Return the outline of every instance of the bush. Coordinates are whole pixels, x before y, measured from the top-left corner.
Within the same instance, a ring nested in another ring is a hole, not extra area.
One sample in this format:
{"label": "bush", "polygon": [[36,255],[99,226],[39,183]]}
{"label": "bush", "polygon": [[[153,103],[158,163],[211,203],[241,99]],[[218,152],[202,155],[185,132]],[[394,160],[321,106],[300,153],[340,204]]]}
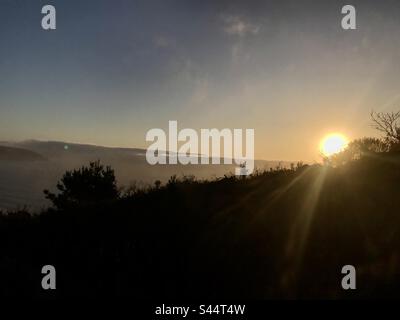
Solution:
{"label": "bush", "polygon": [[57,185],[58,194],[54,194],[47,190],[44,190],[46,198],[50,200],[57,209],[65,209],[77,206],[96,204],[104,202],[109,202],[120,198],[114,171],[110,166],[105,167],[99,163],[101,161],[90,162],[89,167],[84,166],[79,169],[71,171],[67,171]]}

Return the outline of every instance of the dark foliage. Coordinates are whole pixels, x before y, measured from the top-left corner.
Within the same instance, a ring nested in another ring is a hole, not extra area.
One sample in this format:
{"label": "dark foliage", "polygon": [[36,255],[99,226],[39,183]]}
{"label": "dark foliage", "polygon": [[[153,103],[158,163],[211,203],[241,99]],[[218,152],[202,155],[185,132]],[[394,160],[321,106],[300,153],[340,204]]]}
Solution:
{"label": "dark foliage", "polygon": [[357,139],[350,142],[344,150],[336,154],[334,154],[329,157],[324,157],[324,162],[335,166],[342,165],[351,161],[357,160],[366,157],[370,157],[379,156],[379,154],[391,151],[391,145],[384,140],[376,138],[364,137],[366,138]]}
{"label": "dark foliage", "polygon": [[73,208],[77,206],[85,206],[95,204],[99,204],[99,202],[106,202],[115,200],[119,197],[119,193],[114,172],[108,165],[105,169],[100,163],[100,161],[90,162],[89,167],[83,167],[77,170],[69,171],[66,172],[59,183],[57,184],[58,194],[51,193],[47,190],[44,191],[46,198],[50,200],[56,208],[61,209],[59,210]]}
{"label": "dark foliage", "polygon": [[[104,191],[102,177],[95,181],[100,183],[101,198],[87,189],[92,182],[83,187],[84,193],[71,191],[83,190],[70,179],[94,181],[89,172],[104,175],[98,166],[68,174],[63,178],[64,186],[59,190],[70,206],[60,205],[34,216],[21,212],[2,214],[0,218],[0,296],[13,296],[59,297],[68,296],[128,296],[144,299],[150,298],[189,299],[194,297],[213,298],[326,298],[397,297],[400,283],[400,216],[399,206],[400,158],[398,154],[387,152],[374,157],[365,157],[338,167],[316,165],[260,172],[248,179],[238,179],[230,176],[210,182],[173,178],[164,186],[157,183],[151,190],[138,190],[118,199],[115,187]],[[341,289],[341,267],[347,264],[353,264],[357,270],[357,290],[349,292]],[[41,266],[51,264],[57,268],[57,291],[45,291],[41,289]],[[80,204],[81,199],[99,203],[88,206]],[[113,181],[111,171],[106,169],[106,181]]]}

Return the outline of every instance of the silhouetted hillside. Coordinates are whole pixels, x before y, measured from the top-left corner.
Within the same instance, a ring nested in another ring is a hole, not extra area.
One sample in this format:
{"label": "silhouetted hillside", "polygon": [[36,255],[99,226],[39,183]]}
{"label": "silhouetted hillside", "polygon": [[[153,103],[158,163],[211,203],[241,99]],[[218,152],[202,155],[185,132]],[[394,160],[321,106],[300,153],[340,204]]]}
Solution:
{"label": "silhouetted hillside", "polygon": [[42,161],[47,160],[43,156],[35,152],[24,149],[12,147],[2,146],[0,144],[0,161],[15,161],[19,162],[24,161]]}
{"label": "silhouetted hillside", "polygon": [[[173,178],[166,184],[156,186],[148,190],[138,190],[114,200],[102,200],[47,210],[37,217],[18,211],[0,217],[0,248],[1,252],[0,295],[59,296],[131,296],[142,299],[159,297],[188,299],[192,297],[215,298],[332,298],[399,297],[398,288],[400,284],[400,213],[399,209],[400,155],[389,153],[366,158],[336,167],[318,165],[267,171],[245,179],[239,179],[230,176],[212,181],[196,181],[191,178],[179,180]],[[57,268],[57,291],[48,293],[40,288],[40,268],[47,263]],[[348,264],[355,265],[357,272],[357,291],[344,291],[341,287],[341,268]]]}

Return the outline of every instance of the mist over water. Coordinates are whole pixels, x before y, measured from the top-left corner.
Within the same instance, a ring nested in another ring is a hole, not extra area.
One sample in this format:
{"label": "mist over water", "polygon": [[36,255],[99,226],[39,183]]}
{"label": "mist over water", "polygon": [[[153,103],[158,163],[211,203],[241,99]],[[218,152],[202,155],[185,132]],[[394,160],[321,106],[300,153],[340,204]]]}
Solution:
{"label": "mist over water", "polygon": [[[14,210],[26,207],[34,212],[50,205],[43,195],[43,189],[54,191],[57,182],[67,170],[71,170],[86,165],[91,161],[100,160],[103,164],[111,166],[115,171],[119,187],[128,188],[134,185],[140,189],[153,184],[157,179],[164,183],[172,176],[192,175],[199,179],[211,179],[234,173],[236,165],[158,165],[152,166],[148,164],[145,158],[145,150],[124,148],[109,148],[91,145],[71,144],[60,142],[27,141],[18,143],[1,143],[12,148],[18,148],[19,151],[12,160],[3,155],[0,160],[0,209],[9,209]],[[279,166],[289,166],[289,162],[269,161],[256,161],[256,167],[260,169],[267,169]],[[29,150],[32,154],[25,152]]]}

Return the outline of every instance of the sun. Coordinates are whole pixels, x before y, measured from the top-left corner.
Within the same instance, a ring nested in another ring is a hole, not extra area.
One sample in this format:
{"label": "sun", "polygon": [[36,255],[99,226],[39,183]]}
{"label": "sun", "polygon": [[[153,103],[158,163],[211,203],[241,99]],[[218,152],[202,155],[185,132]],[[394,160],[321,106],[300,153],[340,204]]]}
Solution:
{"label": "sun", "polygon": [[338,133],[332,133],[330,134],[329,134],[323,138],[320,144],[320,152],[325,156],[330,156],[334,154],[338,153],[344,150],[346,147],[348,143],[348,139],[342,134]]}

